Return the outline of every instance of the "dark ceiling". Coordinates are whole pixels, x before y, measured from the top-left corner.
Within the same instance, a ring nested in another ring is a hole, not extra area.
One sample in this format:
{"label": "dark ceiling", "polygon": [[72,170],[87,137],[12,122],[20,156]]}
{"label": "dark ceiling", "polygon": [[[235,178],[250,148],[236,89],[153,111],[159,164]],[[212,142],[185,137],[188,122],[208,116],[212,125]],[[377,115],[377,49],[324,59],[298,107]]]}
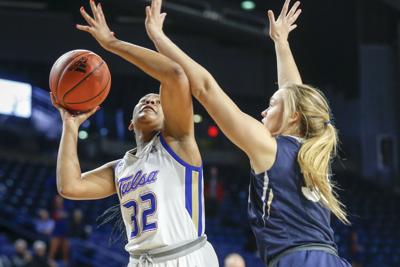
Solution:
{"label": "dark ceiling", "polygon": [[[396,22],[399,14],[396,8],[396,3],[400,0],[303,0],[302,5],[303,12],[298,22],[299,26],[291,36],[292,48],[301,67],[306,81],[312,81],[323,86],[329,84],[350,95],[357,96],[358,80],[358,49],[362,43],[396,43]],[[273,57],[273,45],[267,38],[268,26],[268,21],[265,14],[268,8],[278,13],[284,0],[254,0],[256,7],[252,12],[241,9],[241,0],[164,0],[164,9],[168,14],[166,25],[166,33],[187,36],[205,36],[224,42],[226,46],[237,44],[248,47],[254,46],[258,49],[267,49]],[[89,2],[80,0],[0,0],[0,9],[27,9],[37,12],[67,13],[73,15],[76,22],[82,22],[79,12],[79,6],[89,7]],[[143,27],[144,19],[144,7],[150,2],[146,0],[103,0],[102,4],[110,24],[133,24],[129,27]]]}

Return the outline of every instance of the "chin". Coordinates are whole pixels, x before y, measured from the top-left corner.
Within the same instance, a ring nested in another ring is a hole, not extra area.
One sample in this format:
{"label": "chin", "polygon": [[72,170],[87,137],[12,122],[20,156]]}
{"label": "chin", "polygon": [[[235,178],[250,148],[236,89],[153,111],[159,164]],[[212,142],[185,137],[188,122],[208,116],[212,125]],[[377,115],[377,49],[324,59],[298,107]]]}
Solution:
{"label": "chin", "polygon": [[157,120],[158,116],[157,115],[153,113],[154,114],[145,113],[141,112],[143,113],[139,113],[138,118],[139,121],[149,121],[149,122]]}
{"label": "chin", "polygon": [[274,137],[279,135],[279,133],[277,129],[272,129],[266,125],[265,126],[269,132],[270,132],[273,137],[274,135]]}

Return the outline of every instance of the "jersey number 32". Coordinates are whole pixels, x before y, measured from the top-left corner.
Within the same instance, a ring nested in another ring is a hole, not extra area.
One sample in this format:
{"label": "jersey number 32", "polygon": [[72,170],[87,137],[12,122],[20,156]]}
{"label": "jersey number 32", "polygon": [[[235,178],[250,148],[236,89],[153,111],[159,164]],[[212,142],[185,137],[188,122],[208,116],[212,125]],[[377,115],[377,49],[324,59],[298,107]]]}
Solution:
{"label": "jersey number 32", "polygon": [[[148,220],[148,217],[154,214],[157,210],[157,206],[156,197],[153,192],[149,192],[140,196],[140,201],[132,200],[123,204],[124,207],[128,209],[132,209],[132,213],[131,217],[132,227],[131,238],[135,238],[140,235],[144,232],[151,231],[157,229],[157,223],[155,222],[150,223]],[[141,218],[141,224],[138,223]],[[146,205],[147,202],[151,205]]]}

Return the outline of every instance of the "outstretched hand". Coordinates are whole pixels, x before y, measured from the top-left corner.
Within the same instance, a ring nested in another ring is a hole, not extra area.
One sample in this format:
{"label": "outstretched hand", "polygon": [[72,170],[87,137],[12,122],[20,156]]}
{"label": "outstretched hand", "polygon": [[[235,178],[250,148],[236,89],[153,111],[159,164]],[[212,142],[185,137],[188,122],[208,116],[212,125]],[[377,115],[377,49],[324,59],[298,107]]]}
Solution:
{"label": "outstretched hand", "polygon": [[50,92],[50,96],[52,104],[57,108],[60,113],[63,123],[63,124],[67,124],[72,126],[75,128],[74,129],[78,130],[79,126],[92,115],[98,110],[101,108],[98,106],[95,108],[85,113],[74,115],[69,112],[58,104],[52,92]]}
{"label": "outstretched hand", "polygon": [[302,10],[298,8],[300,7],[300,2],[298,1],[294,4],[290,10],[289,9],[290,0],[286,0],[279,16],[277,20],[275,20],[275,16],[272,10],[268,10],[268,16],[270,25],[269,30],[269,34],[271,38],[274,42],[285,41],[288,39],[288,34],[298,26],[295,23],[300,14]]}
{"label": "outstretched hand", "polygon": [[81,25],[77,24],[76,27],[78,29],[90,33],[97,41],[101,46],[107,50],[112,42],[116,39],[113,32],[109,29],[100,3],[95,4],[94,0],[90,0],[90,5],[93,17],[88,14],[82,6],[80,9],[81,14],[85,20],[89,25]]}
{"label": "outstretched hand", "polygon": [[151,5],[146,7],[146,14],[145,25],[147,33],[150,39],[154,39],[163,34],[163,25],[165,18],[167,14],[165,13],[161,13],[162,0],[152,0]]}

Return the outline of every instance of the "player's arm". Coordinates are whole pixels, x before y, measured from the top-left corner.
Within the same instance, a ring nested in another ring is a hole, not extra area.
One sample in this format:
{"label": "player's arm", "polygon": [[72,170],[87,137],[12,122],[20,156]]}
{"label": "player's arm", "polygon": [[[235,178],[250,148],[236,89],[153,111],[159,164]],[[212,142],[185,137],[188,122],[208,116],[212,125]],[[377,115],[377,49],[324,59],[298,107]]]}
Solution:
{"label": "player's arm", "polygon": [[191,92],[204,107],[229,139],[246,153],[250,158],[255,169],[265,169],[265,162],[272,162],[275,149],[276,149],[276,142],[267,129],[258,121],[244,113],[237,106],[223,91],[210,73],[204,68],[193,60],[180,49],[166,36],[162,30],[162,24],[166,15],[160,13],[161,5],[161,0],[152,0],[151,7],[147,7],[146,20],[153,20],[161,25],[157,28],[150,28],[146,27],[148,35],[160,52],[175,61],[182,66],[189,80]]}
{"label": "player's arm", "polygon": [[57,107],[61,115],[63,123],[63,127],[57,159],[57,189],[60,195],[68,199],[80,200],[99,199],[104,198],[113,194],[116,192],[114,181],[113,166],[115,162],[108,163],[97,169],[82,174],[77,153],[78,130],[80,125],[98,109],[96,108],[87,113],[75,116],[70,114],[56,103],[53,95],[51,95],[53,104]]}
{"label": "player's arm", "polygon": [[[172,84],[162,84],[160,91],[161,102],[165,118],[165,123],[162,134],[166,139],[167,142],[180,157],[189,163],[197,166],[201,164],[201,157],[194,136],[193,111],[193,107],[192,96],[190,90],[190,85],[185,72],[182,67],[178,64],[184,77],[178,83]],[[146,12],[147,15],[145,23],[147,31],[153,31],[162,30],[162,18],[156,14],[152,15],[153,10],[147,7]]]}
{"label": "player's arm", "polygon": [[279,16],[276,21],[273,11],[269,10],[268,15],[270,27],[269,28],[269,35],[274,42],[277,60],[278,84],[280,88],[284,87],[287,84],[302,84],[302,80],[299,71],[297,67],[289,45],[288,38],[289,33],[297,27],[295,23],[301,12],[301,9],[299,9],[300,3],[298,0],[289,11],[290,0],[286,0]]}
{"label": "player's arm", "polygon": [[110,30],[108,26],[100,4],[95,5],[94,1],[90,1],[93,18],[81,7],[81,14],[88,24],[87,26],[77,25],[78,29],[88,32],[96,39],[101,46],[112,53],[116,54],[135,65],[148,74],[162,83],[160,92],[163,111],[166,118],[165,135],[178,139],[182,139],[188,136],[193,137],[192,102],[191,95],[189,89],[189,83],[183,69],[176,63],[167,57],[157,52],[129,43],[118,40]]}
{"label": "player's arm", "polygon": [[102,47],[108,51],[118,55],[129,62],[135,65],[149,75],[163,83],[172,83],[174,79],[181,79],[184,74],[180,66],[168,58],[152,50],[126,42],[120,40],[115,37],[113,32],[109,29],[100,3],[96,5],[94,1],[90,0],[90,5],[93,16],[91,16],[81,7],[80,11],[83,17],[88,24],[89,25],[76,25],[77,29],[90,33]]}

